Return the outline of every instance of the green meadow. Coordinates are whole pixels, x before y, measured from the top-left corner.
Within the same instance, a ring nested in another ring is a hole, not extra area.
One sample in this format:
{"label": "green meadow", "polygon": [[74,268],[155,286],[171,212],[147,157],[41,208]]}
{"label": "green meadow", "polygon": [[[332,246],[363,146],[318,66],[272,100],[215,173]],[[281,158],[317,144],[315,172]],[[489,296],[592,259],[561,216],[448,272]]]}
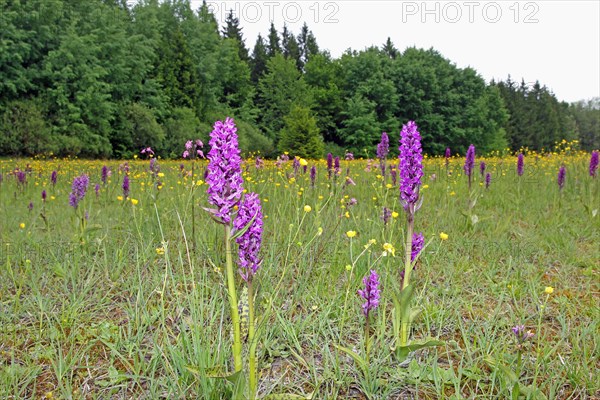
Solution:
{"label": "green meadow", "polygon": [[[424,234],[426,245],[411,276],[415,291],[413,306],[421,311],[412,324],[411,340],[437,339],[443,344],[418,350],[401,363],[393,353],[393,295],[400,292],[406,218],[396,185],[388,174],[382,177],[378,160],[341,161],[340,174],[328,178],[325,160],[308,160],[308,167],[317,166],[315,186],[301,166],[296,172],[290,161],[279,166],[269,160],[259,169],[251,157],[244,164],[244,188],[260,195],[264,217],[262,264],[254,279],[257,325],[258,397],[276,399],[474,399],[506,398],[589,399],[599,397],[600,305],[600,179],[588,175],[589,153],[561,151],[548,154],[526,153],[524,176],[516,176],[516,155],[477,158],[475,178],[470,194],[461,159],[426,158],[421,196],[424,200],[415,218],[415,230]],[[0,160],[0,399],[231,399],[233,385],[220,377],[232,370],[232,333],[224,266],[223,226],[213,222],[209,214],[204,173],[207,161],[192,161],[157,160],[161,173],[150,173],[148,160],[121,161],[33,158]],[[364,356],[365,320],[357,292],[369,270],[376,270],[381,280],[381,303],[370,318],[370,357],[366,366],[343,348]],[[69,205],[72,180],[84,172],[91,180],[85,197],[76,209]],[[521,325],[534,336],[520,345],[511,328]],[[478,162],[485,161],[492,182],[486,189]],[[558,168],[566,165],[566,182],[561,191],[557,184]],[[131,193],[124,197],[121,184],[126,173],[130,179]],[[104,164],[112,171],[105,184],[100,181]],[[382,217],[384,206],[393,213],[386,222]],[[17,171],[24,172],[25,180],[20,184]],[[52,171],[58,171],[55,185],[51,182]]]}

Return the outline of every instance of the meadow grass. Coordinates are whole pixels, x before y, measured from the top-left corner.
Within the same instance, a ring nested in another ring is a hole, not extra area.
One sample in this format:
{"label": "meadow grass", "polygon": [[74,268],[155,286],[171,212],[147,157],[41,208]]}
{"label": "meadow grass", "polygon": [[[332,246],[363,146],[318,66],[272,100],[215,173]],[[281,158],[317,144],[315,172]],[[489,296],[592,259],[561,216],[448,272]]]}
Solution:
{"label": "meadow grass", "polygon": [[[290,162],[278,169],[271,161],[258,170],[251,159],[245,164],[244,188],[259,193],[264,213],[263,264],[255,279],[257,314],[265,316],[257,352],[260,361],[259,396],[290,394],[312,399],[510,398],[515,378],[516,342],[510,328],[521,324],[536,334],[524,351],[520,383],[533,389],[522,398],[584,399],[600,395],[597,377],[599,354],[600,180],[587,175],[589,155],[560,153],[548,156],[525,155],[525,175],[517,177],[515,156],[485,158],[493,182],[486,190],[479,172],[470,198],[460,158],[453,158],[447,176],[443,159],[426,159],[422,195],[424,202],[416,217],[415,230],[424,232],[427,245],[412,276],[416,288],[415,305],[423,311],[413,325],[412,338],[434,337],[446,345],[416,352],[410,362],[400,365],[392,355],[392,293],[400,291],[405,217],[390,177],[380,177],[376,161],[368,172],[366,160],[342,161],[342,175],[328,181],[325,161],[308,161],[318,169],[316,186],[311,188],[308,172],[295,174]],[[148,170],[148,161],[130,160],[131,198],[122,200],[120,161],[0,159],[0,398],[106,399],[111,398],[187,398],[216,399],[231,397],[227,382],[213,377],[232,369],[231,332],[224,272],[223,226],[215,224],[200,207],[208,206],[203,174],[207,162],[196,162],[194,178],[188,176],[192,162],[159,161],[162,176],[154,177]],[[382,299],[371,323],[373,342],[367,374],[336,344],[363,353],[363,317],[357,292],[370,269],[377,269],[382,281]],[[85,172],[92,182],[77,211],[67,204],[73,178]],[[111,167],[112,175],[96,197],[94,190],[103,164]],[[566,186],[560,192],[556,180],[562,162],[567,168]],[[398,213],[386,226],[381,218],[383,206]],[[26,184],[18,185],[13,169],[27,170]],[[383,256],[383,243],[393,244],[398,254]],[[197,200],[195,233],[192,239],[192,199]],[[347,168],[356,185],[344,185]],[[55,187],[50,181],[51,171],[59,171]],[[47,190],[48,200],[42,204],[41,191]],[[352,240],[345,233],[352,230],[358,233]],[[547,286],[555,288],[552,294],[543,293]],[[371,239],[376,240],[357,258]]]}

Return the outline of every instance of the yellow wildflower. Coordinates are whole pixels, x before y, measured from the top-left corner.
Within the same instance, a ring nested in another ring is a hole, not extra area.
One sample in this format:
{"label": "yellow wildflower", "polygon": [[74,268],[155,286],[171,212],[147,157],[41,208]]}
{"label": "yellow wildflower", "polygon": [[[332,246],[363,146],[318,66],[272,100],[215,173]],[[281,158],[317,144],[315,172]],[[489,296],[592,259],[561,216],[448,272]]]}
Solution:
{"label": "yellow wildflower", "polygon": [[393,256],[395,256],[395,249],[393,245],[389,243],[384,243],[383,246],[383,250],[384,248],[385,255],[390,254]]}
{"label": "yellow wildflower", "polygon": [[448,240],[449,236],[449,235],[443,232],[441,232],[439,236],[441,240],[446,241],[444,240]]}
{"label": "yellow wildflower", "polygon": [[550,294],[552,294],[554,290],[554,288],[550,286],[547,287],[546,286],[544,292],[549,295]]}
{"label": "yellow wildflower", "polygon": [[307,205],[305,205],[304,208],[304,212],[308,213],[312,211],[312,210],[311,206]]}
{"label": "yellow wildflower", "polygon": [[352,230],[346,232],[346,236],[349,238],[352,238],[356,236],[357,234],[357,232]]}

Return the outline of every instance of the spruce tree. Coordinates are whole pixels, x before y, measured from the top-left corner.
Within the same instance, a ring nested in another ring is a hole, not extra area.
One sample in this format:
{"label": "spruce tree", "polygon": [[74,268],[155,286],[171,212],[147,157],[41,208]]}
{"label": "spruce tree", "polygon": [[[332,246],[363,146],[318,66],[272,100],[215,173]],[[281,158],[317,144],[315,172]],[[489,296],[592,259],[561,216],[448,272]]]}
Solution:
{"label": "spruce tree", "polygon": [[281,152],[288,151],[291,155],[296,156],[313,159],[317,159],[323,157],[324,147],[323,142],[317,124],[316,119],[312,116],[309,108],[293,105],[289,113],[284,119],[285,125],[281,132],[278,148]]}
{"label": "spruce tree", "polygon": [[279,35],[273,23],[271,23],[269,32],[267,53],[269,58],[273,57],[276,54],[282,52]]}
{"label": "spruce tree", "polygon": [[239,49],[239,56],[242,61],[248,62],[249,60],[248,50],[245,46],[245,43],[243,38],[242,29],[239,24],[239,19],[236,17],[234,15],[233,9],[231,9],[227,16],[226,21],[225,20],[226,25],[222,31],[223,37],[237,40]]}
{"label": "spruce tree", "polygon": [[263,39],[261,35],[259,34],[253,50],[252,58],[250,63],[251,65],[251,78],[255,85],[264,74],[266,70],[267,56],[267,50]]}
{"label": "spruce tree", "polygon": [[388,37],[386,43],[383,45],[382,50],[384,54],[393,59],[396,59],[399,53],[397,49],[395,47],[390,37]]}

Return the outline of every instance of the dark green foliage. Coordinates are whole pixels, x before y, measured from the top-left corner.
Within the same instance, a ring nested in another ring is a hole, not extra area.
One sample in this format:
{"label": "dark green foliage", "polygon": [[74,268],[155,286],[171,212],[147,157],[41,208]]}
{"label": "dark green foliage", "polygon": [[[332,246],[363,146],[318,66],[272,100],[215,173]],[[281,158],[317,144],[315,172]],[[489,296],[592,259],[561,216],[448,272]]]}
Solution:
{"label": "dark green foliage", "polygon": [[10,154],[32,156],[36,154],[53,152],[57,150],[56,143],[52,142],[49,128],[45,122],[39,101],[35,100],[18,100],[8,104],[4,111],[0,116],[0,154]]}
{"label": "dark green foliage", "polygon": [[268,40],[268,48],[267,46],[268,57],[270,58],[274,56],[282,51],[280,42],[280,38],[278,33],[273,23],[271,23],[269,31]]}
{"label": "dark green foliage", "polygon": [[496,85],[504,101],[510,117],[504,125],[510,148],[517,149],[525,146],[535,150],[550,149],[554,146],[555,142],[564,139],[568,140],[577,138],[577,129],[576,122],[567,104],[559,102],[550,90],[536,81],[533,85],[527,85],[523,80],[519,86],[509,78],[505,82],[499,81]]}
{"label": "dark green foliage", "polygon": [[309,108],[295,105],[291,109],[289,115],[284,118],[285,125],[281,133],[278,148],[280,152],[288,151],[291,155],[314,159],[322,158],[324,149],[323,141],[316,123],[316,119],[312,116]]}
{"label": "dark green foliage", "polygon": [[188,108],[175,108],[167,120],[164,125],[164,136],[163,147],[159,147],[160,152],[166,156],[174,158],[181,157],[184,150],[184,145],[187,140],[201,139],[203,142],[207,143],[209,132],[212,130],[210,125],[201,123],[195,114],[194,111]]}
{"label": "dark green foliage", "polygon": [[581,147],[586,150],[600,149],[600,98],[595,98],[586,102],[582,101],[575,103],[570,106],[570,110],[575,122]]}
{"label": "dark green foliage", "polygon": [[[410,48],[400,53],[389,37],[383,46],[348,52],[336,60],[318,47],[317,40],[305,22],[297,35],[284,25],[280,35],[274,25],[256,40],[251,59],[245,46],[240,23],[230,9],[222,31],[205,1],[195,10],[189,0],[144,0],[132,3],[121,0],[19,0],[3,0],[0,23],[0,155],[31,155],[44,152],[92,157],[128,157],[151,145],[164,157],[179,157],[184,141],[196,136],[206,140],[214,121],[232,115],[240,125],[240,142],[244,151],[258,151],[267,156],[276,156],[275,149],[281,149],[280,136],[295,106],[308,111],[319,132],[330,147],[347,149],[364,156],[373,156],[382,131],[388,132],[393,143],[397,142],[401,125],[412,119],[420,126],[425,152],[441,154],[448,145],[455,152],[463,152],[473,142],[481,153],[506,147],[547,148],[559,140],[579,138],[583,149],[600,148],[598,103],[568,105],[557,100],[550,90],[538,83],[518,85],[511,81],[488,84],[471,68],[460,69],[434,50]],[[295,109],[293,117],[302,119]]]}
{"label": "dark green foliage", "polygon": [[229,12],[226,19],[226,25],[222,32],[224,38],[232,39],[236,41],[238,52],[240,59],[246,62],[249,60],[248,50],[245,46],[244,40],[243,38],[242,29],[239,24],[239,19],[235,17],[232,8]]}
{"label": "dark green foliage", "polygon": [[251,62],[251,78],[252,82],[257,83],[264,74],[266,70],[266,64],[268,56],[266,47],[263,38],[259,33],[253,52]]}
{"label": "dark green foliage", "polygon": [[309,89],[301,74],[297,69],[294,60],[290,59],[285,59],[283,55],[279,54],[268,61],[267,66],[267,72],[259,83],[259,89],[258,96],[261,106],[260,124],[267,136],[276,142],[278,134],[284,126],[283,118],[291,112],[291,106],[294,104],[305,106],[310,105],[310,100]]}

